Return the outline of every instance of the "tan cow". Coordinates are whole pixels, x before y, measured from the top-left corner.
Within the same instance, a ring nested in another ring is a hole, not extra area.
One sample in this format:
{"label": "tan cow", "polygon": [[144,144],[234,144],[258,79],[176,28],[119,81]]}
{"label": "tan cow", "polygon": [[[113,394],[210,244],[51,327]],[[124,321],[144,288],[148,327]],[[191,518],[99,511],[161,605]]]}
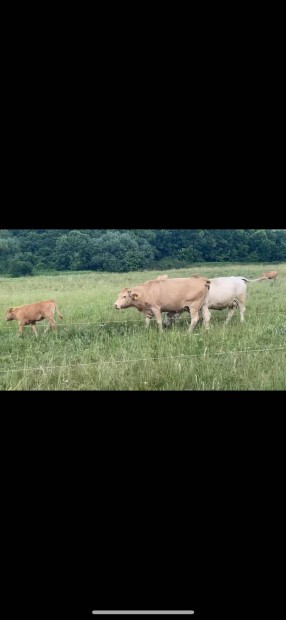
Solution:
{"label": "tan cow", "polygon": [[[51,329],[56,329],[56,324],[54,318],[55,310],[61,319],[63,319],[63,317],[57,308],[56,303],[53,299],[48,301],[43,301],[8,309],[6,313],[6,321],[17,320],[19,327],[19,336],[21,336],[23,331],[23,326],[27,325],[31,325],[36,336],[38,336],[35,325],[36,322],[41,320],[48,319]],[[46,331],[50,328],[47,327]]]}
{"label": "tan cow", "polygon": [[276,281],[276,279],[278,275],[278,272],[276,271],[271,271],[267,272],[264,272],[262,276],[268,279],[272,279],[274,284]]}
{"label": "tan cow", "polygon": [[126,288],[122,289],[117,300],[113,306],[117,309],[124,309],[133,307],[143,313],[148,321],[148,326],[152,317],[154,316],[158,325],[159,331],[162,331],[162,312],[179,312],[186,308],[188,309],[191,315],[191,323],[189,331],[193,330],[199,319],[199,310],[202,309],[203,317],[207,309],[206,297],[209,290],[210,282],[207,278],[199,277],[191,277],[189,278],[181,278],[152,280],[140,285],[136,286],[131,289]]}
{"label": "tan cow", "polygon": [[[155,319],[155,316],[151,310],[152,309],[142,309],[142,313],[144,314],[146,321],[146,328],[149,328],[150,322],[151,319]],[[167,279],[168,279],[168,275],[164,274],[166,275],[159,276],[155,279],[158,281],[163,281]]]}

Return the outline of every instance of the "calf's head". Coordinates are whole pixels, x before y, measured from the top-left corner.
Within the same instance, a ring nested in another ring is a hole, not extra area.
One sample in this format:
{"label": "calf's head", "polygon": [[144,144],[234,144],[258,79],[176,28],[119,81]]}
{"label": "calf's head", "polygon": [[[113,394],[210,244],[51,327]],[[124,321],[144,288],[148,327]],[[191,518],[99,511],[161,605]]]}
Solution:
{"label": "calf's head", "polygon": [[15,317],[14,313],[13,308],[9,308],[6,312],[6,321],[10,321],[15,319]]}

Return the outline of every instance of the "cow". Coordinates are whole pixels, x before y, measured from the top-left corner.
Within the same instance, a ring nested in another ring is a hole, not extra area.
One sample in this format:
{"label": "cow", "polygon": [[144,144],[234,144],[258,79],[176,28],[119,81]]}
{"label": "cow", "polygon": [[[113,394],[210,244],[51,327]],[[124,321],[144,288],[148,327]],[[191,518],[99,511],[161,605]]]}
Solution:
{"label": "cow", "polygon": [[[19,336],[21,336],[25,325],[31,325],[36,336],[38,336],[35,325],[36,322],[46,319],[48,320],[51,328],[52,329],[56,330],[56,324],[54,318],[55,310],[60,319],[64,318],[57,308],[55,300],[51,300],[47,301],[43,301],[8,309],[6,313],[6,321],[18,320]],[[46,332],[49,328],[47,326]]]}
{"label": "cow", "polygon": [[276,271],[270,271],[268,272],[264,272],[263,275],[264,278],[273,280],[273,285],[276,281],[276,279],[278,275],[278,272]]}
{"label": "cow", "polygon": [[[266,279],[264,276],[256,279],[249,279],[242,277],[232,277],[220,277],[210,279],[210,285],[209,292],[207,296],[207,303],[208,309],[204,310],[203,317],[205,327],[209,327],[211,315],[209,311],[211,309],[219,310],[228,309],[226,324],[228,324],[232,317],[237,307],[240,312],[240,318],[242,323],[244,322],[245,306],[247,288],[246,285],[247,282],[258,282]],[[183,309],[178,313],[168,313],[165,325],[168,326],[185,310]]]}
{"label": "cow", "polygon": [[207,309],[205,302],[209,288],[210,282],[207,278],[201,277],[190,277],[188,278],[181,278],[153,280],[146,282],[131,289],[126,288],[122,289],[114,305],[115,309],[124,309],[133,307],[143,313],[146,319],[147,328],[149,327],[150,319],[155,317],[160,333],[162,330],[162,312],[180,312],[187,308],[191,315],[191,323],[189,331],[192,332],[199,319],[199,309],[204,313]]}

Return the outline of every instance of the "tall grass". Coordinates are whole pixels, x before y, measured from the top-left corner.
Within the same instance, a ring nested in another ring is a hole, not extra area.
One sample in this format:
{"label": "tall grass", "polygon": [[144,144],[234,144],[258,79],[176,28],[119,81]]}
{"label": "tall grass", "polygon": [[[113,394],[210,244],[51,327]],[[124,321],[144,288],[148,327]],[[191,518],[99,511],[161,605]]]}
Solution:
{"label": "tall grass", "polygon": [[[248,284],[245,324],[240,325],[238,310],[229,325],[225,326],[226,311],[212,311],[211,329],[207,333],[200,323],[192,334],[187,333],[189,317],[185,312],[172,328],[159,335],[155,321],[146,331],[144,317],[134,309],[116,311],[113,306],[121,288],[134,285],[156,277],[161,272],[146,272],[123,274],[91,273],[63,274],[55,276],[42,276],[13,279],[1,278],[0,311],[0,390],[284,390],[286,386],[286,263],[274,267],[280,272],[275,286],[270,281]],[[29,326],[24,329],[23,339],[18,338],[17,322],[5,323],[5,308],[54,297],[65,320],[56,319],[59,331],[44,334],[45,322],[37,324],[38,340]],[[272,266],[222,264],[210,266],[206,264],[192,269],[168,270],[169,277],[182,277],[197,274],[213,277],[221,275],[240,275],[251,278],[259,277],[263,271]]]}

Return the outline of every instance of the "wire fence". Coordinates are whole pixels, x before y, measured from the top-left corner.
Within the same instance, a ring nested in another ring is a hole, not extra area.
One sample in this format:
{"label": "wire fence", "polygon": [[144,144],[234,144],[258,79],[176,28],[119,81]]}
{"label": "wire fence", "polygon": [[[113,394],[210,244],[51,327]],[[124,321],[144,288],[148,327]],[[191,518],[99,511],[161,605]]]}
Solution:
{"label": "wire fence", "polygon": [[[109,321],[81,322],[57,323],[55,327],[64,327],[83,326],[98,325],[103,326],[111,324],[115,324],[123,326],[131,323],[141,325],[144,323],[143,319],[139,320],[129,319],[131,320],[113,320]],[[252,311],[254,312],[248,311],[247,317],[251,318],[255,315],[270,315],[270,311],[258,311],[260,312]],[[284,314],[286,315],[286,310],[280,309],[275,309],[271,308],[271,316],[273,313]],[[11,326],[0,326],[0,330],[6,330],[15,331],[15,325]],[[39,324],[38,321],[36,327],[47,328],[47,323],[43,323]],[[187,316],[177,319],[177,321],[187,319]],[[22,328],[31,328],[31,325],[26,325]]]}
{"label": "wire fence", "polygon": [[[128,323],[133,323],[142,324],[143,321],[139,320],[134,320],[129,320],[124,321],[120,320],[116,320],[104,322],[100,321],[92,322],[82,322],[56,323],[56,327],[62,327],[83,326],[98,325],[103,326],[111,324],[125,325]],[[0,330],[5,330],[15,331],[15,326],[7,327],[9,326],[1,326]],[[43,323],[39,324],[37,323],[36,327],[43,327],[47,328],[47,324]],[[22,327],[24,328],[31,327],[31,325],[26,325]]]}
{"label": "wire fence", "polygon": [[157,362],[163,362],[173,360],[188,360],[189,358],[193,358],[204,357],[202,358],[231,354],[237,354],[258,353],[267,352],[269,353],[281,351],[286,351],[286,347],[278,347],[276,348],[253,349],[239,350],[228,350],[213,352],[209,352],[205,349],[204,353],[194,354],[190,354],[179,356],[168,356],[160,358],[148,357],[150,358],[139,358],[114,360],[102,360],[95,362],[80,363],[67,365],[65,364],[42,367],[43,366],[33,367],[27,367],[4,370],[0,370],[0,374],[7,374],[11,372],[27,372],[40,371],[44,372],[48,370],[69,368],[68,369],[80,367],[96,366],[106,364],[115,364],[132,363],[156,361]]}

